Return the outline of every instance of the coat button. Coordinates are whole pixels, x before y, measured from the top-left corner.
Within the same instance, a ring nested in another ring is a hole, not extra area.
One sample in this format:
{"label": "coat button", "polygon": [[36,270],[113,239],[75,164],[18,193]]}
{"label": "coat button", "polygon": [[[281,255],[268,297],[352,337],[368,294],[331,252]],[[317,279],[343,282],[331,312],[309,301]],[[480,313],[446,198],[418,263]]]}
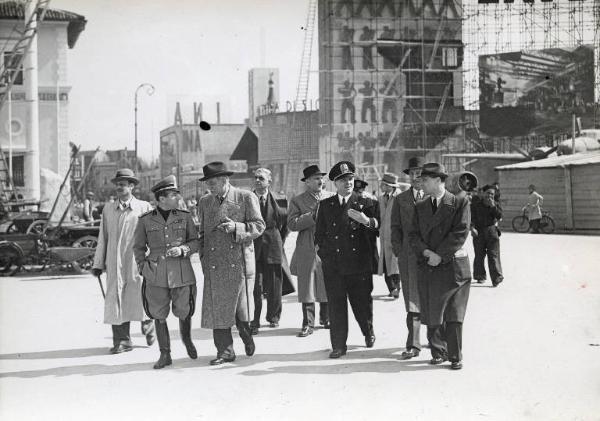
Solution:
{"label": "coat button", "polygon": [[336,223],[335,222],[331,225],[336,226]]}
{"label": "coat button", "polygon": [[235,264],[231,264],[231,267],[235,267]]}
{"label": "coat button", "polygon": [[165,226],[164,229],[165,230],[167,230],[169,228]]}
{"label": "coat button", "polygon": [[230,245],[230,249],[233,249],[234,248],[233,245]]}
{"label": "coat button", "polygon": [[354,248],[351,250],[356,251],[356,249]]}
{"label": "coat button", "polygon": [[339,249],[335,249],[337,250],[335,251],[339,253],[341,251]]}
{"label": "coat button", "polygon": [[212,270],[213,269],[217,268],[215,266],[211,266]]}
{"label": "coat button", "polygon": [[216,249],[213,247],[212,246],[211,251],[214,251]]}
{"label": "coat button", "polygon": [[338,239],[338,236],[335,236],[335,239]]}

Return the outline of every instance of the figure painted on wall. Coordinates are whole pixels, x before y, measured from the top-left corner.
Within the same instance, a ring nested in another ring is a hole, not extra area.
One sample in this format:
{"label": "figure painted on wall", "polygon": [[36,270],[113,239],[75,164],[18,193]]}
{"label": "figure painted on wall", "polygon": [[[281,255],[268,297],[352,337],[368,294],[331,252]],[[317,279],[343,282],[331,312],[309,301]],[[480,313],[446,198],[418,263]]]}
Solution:
{"label": "figure painted on wall", "polygon": [[[362,69],[375,69],[372,50],[373,45],[372,44],[362,47]],[[358,40],[364,42],[373,40],[375,35],[375,30],[371,29],[367,26],[364,26]]]}
{"label": "figure painted on wall", "polygon": [[355,117],[355,111],[354,99],[356,96],[356,91],[353,84],[347,79],[342,87],[338,88],[338,92],[343,96],[341,107],[341,123],[346,123],[346,111],[350,111],[350,122],[354,124],[356,122]]}
{"label": "figure painted on wall", "polygon": [[374,104],[374,100],[377,94],[377,93],[370,81],[364,81],[363,87],[357,91],[363,95],[361,110],[361,123],[367,123],[367,111],[370,111],[370,123],[377,123],[376,113],[376,109]]}
{"label": "figure painted on wall", "polygon": [[396,17],[395,9],[394,4],[394,0],[380,0],[379,5],[379,7],[376,12],[376,16],[380,17],[383,16],[383,12],[386,7],[388,8],[391,17]]}
{"label": "figure painted on wall", "polygon": [[375,16],[374,2],[371,0],[361,0],[357,7],[356,11],[354,15],[356,17],[362,17],[361,15],[364,8],[366,8],[369,12],[369,16],[371,17]]}
{"label": "figure painted on wall", "polygon": [[346,17],[352,17],[353,15],[353,0],[338,0],[336,6],[335,10],[335,14],[338,18],[342,16],[342,10],[345,6],[346,10]]}
{"label": "figure painted on wall", "polygon": [[[395,35],[395,29],[392,29],[387,25],[383,27],[383,30],[380,36],[380,39],[387,40],[393,40]],[[390,60],[385,56],[383,56],[383,68],[386,69],[391,69],[396,67],[396,65]]]}
{"label": "figure painted on wall", "polygon": [[340,32],[339,39],[340,43],[348,43],[348,45],[341,45],[342,55],[342,69],[354,70],[354,67],[352,57],[352,50],[351,43],[352,45],[355,30],[346,25],[342,27]]}
{"label": "figure painted on wall", "polygon": [[384,96],[381,117],[382,123],[388,123],[388,117],[391,116],[392,123],[396,123],[398,121],[397,110],[397,101],[398,93],[395,82],[391,82],[384,78],[383,85],[378,92]]}

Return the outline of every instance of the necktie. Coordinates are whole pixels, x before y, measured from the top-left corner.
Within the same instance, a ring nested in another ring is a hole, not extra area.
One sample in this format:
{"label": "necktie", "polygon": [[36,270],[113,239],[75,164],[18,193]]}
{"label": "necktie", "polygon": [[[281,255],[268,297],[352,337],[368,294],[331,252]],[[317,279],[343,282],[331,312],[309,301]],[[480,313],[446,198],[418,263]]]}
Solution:
{"label": "necktie", "polygon": [[263,219],[266,213],[266,201],[264,196],[260,196],[260,205],[261,213],[263,217]]}
{"label": "necktie", "polygon": [[422,200],[423,198],[423,193],[420,189],[417,193],[417,200]]}
{"label": "necktie", "polygon": [[346,202],[344,197],[343,199],[342,197],[342,201],[341,206],[344,207],[345,207]]}
{"label": "necktie", "polygon": [[431,201],[432,209],[432,213],[435,214],[437,210],[437,202],[436,198],[432,198],[432,203]]}

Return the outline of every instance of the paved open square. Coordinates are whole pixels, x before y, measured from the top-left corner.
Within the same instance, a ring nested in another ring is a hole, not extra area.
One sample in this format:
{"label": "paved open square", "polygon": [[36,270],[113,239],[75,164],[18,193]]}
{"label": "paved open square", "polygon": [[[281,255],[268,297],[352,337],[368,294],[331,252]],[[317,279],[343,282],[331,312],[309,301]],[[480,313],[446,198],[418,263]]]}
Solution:
{"label": "paved open square", "polygon": [[[235,336],[236,362],[213,368],[207,364],[215,355],[211,331],[200,329],[200,310],[193,316],[193,336],[200,358],[190,361],[179,338],[176,319],[170,318],[173,365],[159,371],[151,368],[159,353],[156,345],[147,348],[138,325],[131,323],[135,349],[127,354],[108,355],[111,344],[110,327],[102,323],[103,303],[97,280],[90,276],[27,276],[0,279],[0,420],[218,420],[304,420],[309,419],[362,420],[387,419],[437,420],[600,420],[600,277],[597,267],[600,238],[588,236],[544,235],[504,233],[501,237],[505,282],[493,289],[489,281],[484,285],[473,284],[464,329],[464,370],[451,372],[447,365],[429,366],[429,352],[426,348],[417,359],[406,361],[400,359],[406,332],[403,300],[390,300],[382,278],[375,277],[374,304],[375,347],[367,350],[357,325],[351,317],[348,355],[336,361],[327,358],[330,347],[328,330],[320,329],[307,338],[295,337],[301,325],[301,311],[295,295],[285,297],[280,328],[271,329],[263,325],[256,339],[257,350],[253,358],[245,357],[241,340]],[[200,266],[196,263],[199,291],[202,285]],[[290,253],[295,240],[291,236],[285,246]]]}

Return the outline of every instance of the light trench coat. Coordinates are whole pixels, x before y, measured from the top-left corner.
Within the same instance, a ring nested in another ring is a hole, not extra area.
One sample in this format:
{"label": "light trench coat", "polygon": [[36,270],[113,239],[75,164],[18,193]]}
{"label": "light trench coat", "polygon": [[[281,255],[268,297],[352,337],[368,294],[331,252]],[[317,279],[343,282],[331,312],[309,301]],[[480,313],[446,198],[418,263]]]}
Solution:
{"label": "light trench coat", "polygon": [[379,208],[381,225],[379,229],[379,233],[380,245],[379,252],[378,275],[384,275],[384,260],[387,271],[387,275],[395,275],[399,274],[398,262],[393,252],[391,233],[391,226],[392,210],[395,198],[400,194],[400,190],[396,188],[387,200],[384,195],[381,195],[379,199]]}
{"label": "light trench coat", "polygon": [[130,203],[130,207],[123,211],[119,207],[119,202],[107,202],[103,209],[93,267],[106,271],[106,293],[104,313],[104,323],[114,325],[130,321],[140,321],[145,319],[141,295],[142,277],[139,273],[133,252],[134,235],[140,215],[151,210],[152,206],[147,202],[132,198]]}
{"label": "light trench coat", "polygon": [[324,280],[321,259],[317,256],[314,241],[314,236],[316,225],[314,217],[319,201],[332,196],[332,192],[322,191],[317,199],[309,190],[294,197],[289,204],[287,225],[290,230],[298,232],[296,243],[290,266],[291,274],[297,276],[298,284],[298,302],[304,303],[327,302],[327,297],[324,284]]}
{"label": "light trench coat", "polygon": [[[236,315],[241,321],[248,322],[252,320],[254,309],[253,293],[255,274],[255,257],[253,240],[260,236],[265,230],[265,223],[261,216],[258,198],[254,193],[230,186],[222,205],[215,195],[209,194],[202,197],[198,205],[199,233],[199,249],[204,279],[201,327],[209,329],[226,329],[236,325]],[[226,233],[216,228],[226,217],[235,222],[235,232]]]}
{"label": "light trench coat", "polygon": [[528,204],[527,202],[528,218],[530,220],[541,219],[542,215],[541,211],[541,207],[543,203],[543,198],[540,194],[534,191],[528,195]]}

